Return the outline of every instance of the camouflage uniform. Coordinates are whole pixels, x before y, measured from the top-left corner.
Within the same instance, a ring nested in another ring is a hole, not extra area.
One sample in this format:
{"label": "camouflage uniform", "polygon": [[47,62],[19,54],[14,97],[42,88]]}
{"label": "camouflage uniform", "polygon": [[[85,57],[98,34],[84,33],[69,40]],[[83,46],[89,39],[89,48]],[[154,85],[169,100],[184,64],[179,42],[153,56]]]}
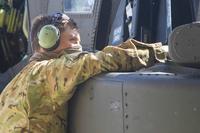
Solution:
{"label": "camouflage uniform", "polygon": [[149,45],[133,40],[129,40],[118,46],[106,46],[103,50],[96,53],[80,53],[64,54],[58,58],[40,61],[32,61],[9,83],[0,96],[0,133],[27,133],[66,133],[67,123],[67,102],[72,96],[75,90],[75,86],[85,81],[89,78],[102,72],[115,71],[134,71],[144,67],[152,66],[155,63],[165,59],[165,54],[160,47],[159,43]]}

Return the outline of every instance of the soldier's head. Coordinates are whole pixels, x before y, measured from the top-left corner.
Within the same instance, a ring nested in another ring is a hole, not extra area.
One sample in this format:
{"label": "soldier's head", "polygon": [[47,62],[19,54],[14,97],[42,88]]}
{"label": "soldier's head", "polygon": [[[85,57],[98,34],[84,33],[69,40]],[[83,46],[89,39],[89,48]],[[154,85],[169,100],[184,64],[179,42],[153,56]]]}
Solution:
{"label": "soldier's head", "polygon": [[31,33],[31,40],[33,48],[34,51],[41,52],[46,52],[51,51],[58,52],[64,49],[76,47],[78,45],[80,45],[80,36],[77,25],[73,20],[66,15],[62,13],[55,13],[57,14],[49,15],[40,15],[35,18],[33,22]]}

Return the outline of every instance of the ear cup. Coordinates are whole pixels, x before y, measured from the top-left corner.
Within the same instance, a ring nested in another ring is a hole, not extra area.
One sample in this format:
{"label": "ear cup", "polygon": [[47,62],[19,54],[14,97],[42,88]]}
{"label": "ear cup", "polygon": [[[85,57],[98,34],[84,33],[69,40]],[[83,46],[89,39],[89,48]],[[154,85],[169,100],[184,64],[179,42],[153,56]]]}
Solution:
{"label": "ear cup", "polygon": [[52,25],[46,25],[42,27],[39,32],[37,36],[38,36],[38,40],[40,47],[41,47],[46,50],[51,51],[49,50],[53,50],[57,48],[59,44],[60,35],[60,31],[59,30],[56,26]]}

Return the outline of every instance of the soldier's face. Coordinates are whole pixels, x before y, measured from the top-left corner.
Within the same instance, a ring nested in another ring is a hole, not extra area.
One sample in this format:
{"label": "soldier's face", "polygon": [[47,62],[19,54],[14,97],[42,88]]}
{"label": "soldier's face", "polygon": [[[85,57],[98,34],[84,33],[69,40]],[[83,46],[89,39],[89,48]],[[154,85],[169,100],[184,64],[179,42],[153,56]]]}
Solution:
{"label": "soldier's face", "polygon": [[73,29],[69,27],[68,27],[62,32],[61,33],[60,40],[60,44],[56,50],[57,51],[63,50],[64,49],[71,48],[77,45],[80,45],[80,36],[79,32],[75,29]]}

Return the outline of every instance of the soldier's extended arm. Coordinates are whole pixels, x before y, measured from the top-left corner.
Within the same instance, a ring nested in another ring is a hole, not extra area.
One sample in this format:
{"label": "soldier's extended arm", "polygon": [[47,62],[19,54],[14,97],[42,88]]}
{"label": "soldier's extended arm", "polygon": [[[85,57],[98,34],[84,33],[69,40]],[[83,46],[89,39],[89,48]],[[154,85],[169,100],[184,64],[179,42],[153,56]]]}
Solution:
{"label": "soldier's extended arm", "polygon": [[98,52],[94,54],[90,54],[86,55],[85,60],[85,69],[83,69],[79,77],[79,81],[85,81],[87,78],[97,74],[101,72],[116,71],[135,71],[141,68],[151,66],[158,62],[161,62],[165,60],[165,53],[161,48],[161,43],[147,44],[131,39],[117,46],[108,46],[103,49],[103,50]]}
{"label": "soldier's extended arm", "polygon": [[71,60],[65,57],[57,60],[49,64],[54,67],[48,67],[47,72],[49,84],[52,89],[52,96],[57,99],[56,101],[64,102],[68,100],[72,95],[74,91],[74,87],[79,84],[85,81],[89,78],[102,72],[113,71],[134,71],[144,67],[152,66],[152,65],[165,59],[165,55],[164,51],[160,47],[162,46],[159,44],[144,44],[140,42],[133,40],[129,40],[118,46],[106,46],[103,50],[96,53],[82,54],[79,58]]}

